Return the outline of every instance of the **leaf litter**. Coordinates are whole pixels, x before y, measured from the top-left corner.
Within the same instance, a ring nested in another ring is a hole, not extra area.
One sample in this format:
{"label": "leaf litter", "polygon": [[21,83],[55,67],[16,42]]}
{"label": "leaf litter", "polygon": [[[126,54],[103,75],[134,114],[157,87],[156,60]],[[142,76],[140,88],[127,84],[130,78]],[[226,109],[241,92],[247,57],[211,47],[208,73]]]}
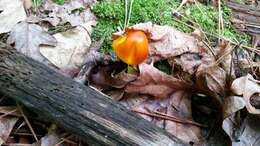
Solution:
{"label": "leaf litter", "polygon": [[[191,34],[186,34],[177,30],[174,27],[157,25],[150,22],[137,24],[126,29],[132,30],[142,30],[148,36],[149,42],[149,56],[144,63],[138,65],[135,73],[130,73],[126,71],[127,66],[115,59],[113,55],[102,54],[99,50],[102,40],[97,44],[91,42],[91,37],[92,28],[95,24],[96,17],[90,12],[90,7],[97,1],[87,0],[75,0],[68,2],[63,5],[58,5],[50,0],[46,0],[42,7],[39,8],[39,13],[35,15],[37,19],[31,22],[29,17],[25,22],[26,17],[25,12],[21,11],[21,7],[27,9],[31,8],[30,0],[25,2],[23,7],[23,3],[17,0],[17,4],[16,11],[8,15],[16,18],[0,31],[0,33],[11,31],[7,42],[14,45],[17,50],[34,59],[56,68],[56,70],[75,79],[76,81],[95,88],[122,104],[127,108],[138,114],[147,120],[164,129],[187,143],[194,145],[207,145],[211,143],[219,143],[219,141],[231,141],[233,145],[259,145],[259,126],[256,124],[259,119],[259,109],[251,103],[252,97],[259,94],[259,82],[250,74],[236,79],[230,83],[230,77],[235,78],[236,64],[233,53],[234,46],[226,42],[218,46],[214,47],[214,52],[203,42],[201,33],[197,29]],[[0,119],[0,124],[4,124],[0,129],[8,131],[3,134],[0,131],[0,143],[4,143],[12,140],[9,136],[17,121],[21,114],[16,112],[14,107],[10,108],[2,107],[0,113],[8,115]],[[33,145],[53,145],[59,143],[61,138],[65,136],[56,130],[51,131],[41,139]],[[48,22],[53,26],[62,25],[68,23],[73,27],[71,29],[51,35],[46,31],[46,27],[42,25],[42,22]],[[154,66],[155,63],[164,60],[168,62],[172,70],[170,74],[166,74]],[[218,139],[213,142],[209,140],[211,135],[218,134],[213,128],[221,129],[221,126],[229,137],[229,139],[223,135],[223,139]],[[0,3],[0,18],[7,19],[3,12],[8,10],[2,8]],[[212,112],[219,115],[214,119],[200,120],[208,116],[212,116]],[[197,102],[201,102],[201,105],[193,104],[195,95],[200,95]],[[124,33],[123,31],[112,34],[115,39]],[[200,117],[194,117],[197,111],[194,109],[199,109],[200,113]],[[210,124],[205,121],[216,120]],[[206,96],[207,102],[202,101]],[[8,9],[9,13],[15,9]],[[246,61],[248,69],[250,66]],[[188,78],[182,76],[184,73]]]}
{"label": "leaf litter", "polygon": [[13,28],[18,22],[23,21],[27,18],[26,13],[23,6],[23,2],[20,0],[13,0],[11,4],[9,0],[1,0],[0,3],[0,27],[0,34],[10,32]]}

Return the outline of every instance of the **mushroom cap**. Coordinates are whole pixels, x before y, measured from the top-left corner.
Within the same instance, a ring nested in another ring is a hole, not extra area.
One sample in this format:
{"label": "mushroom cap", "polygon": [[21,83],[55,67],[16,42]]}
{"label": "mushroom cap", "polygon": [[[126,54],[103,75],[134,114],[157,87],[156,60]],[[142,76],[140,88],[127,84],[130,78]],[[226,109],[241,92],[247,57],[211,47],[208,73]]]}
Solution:
{"label": "mushroom cap", "polygon": [[149,50],[148,49],[148,40],[146,35],[143,31],[137,30],[128,30],[126,34],[114,40],[112,46],[117,56],[124,62],[130,65],[137,65],[141,63],[147,58]]}

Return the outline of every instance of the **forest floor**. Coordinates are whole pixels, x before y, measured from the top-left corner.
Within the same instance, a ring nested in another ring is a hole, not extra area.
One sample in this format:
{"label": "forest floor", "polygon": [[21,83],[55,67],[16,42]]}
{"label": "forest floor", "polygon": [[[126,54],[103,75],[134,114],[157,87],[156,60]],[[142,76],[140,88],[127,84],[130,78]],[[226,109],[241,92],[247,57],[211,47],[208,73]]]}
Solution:
{"label": "forest floor", "polygon": [[[162,128],[183,141],[191,145],[207,145],[260,146],[260,85],[260,40],[260,6],[257,1],[185,0],[95,0],[11,0],[0,0],[0,41],[12,46],[20,52],[46,65],[64,75],[107,95],[130,110],[138,114],[155,125]],[[0,145],[7,146],[23,145],[46,146],[61,146],[88,145],[86,141],[63,128],[49,122],[33,119],[34,112],[5,95],[0,95]],[[137,53],[145,51],[145,41],[132,57],[130,52],[132,48],[126,45],[131,32],[137,32],[142,31],[148,41],[148,52],[143,60],[135,64],[131,64],[128,58],[132,61],[136,61],[142,54]],[[122,57],[116,46],[121,46],[129,50],[125,52],[126,56]],[[117,45],[117,39],[122,43]]]}

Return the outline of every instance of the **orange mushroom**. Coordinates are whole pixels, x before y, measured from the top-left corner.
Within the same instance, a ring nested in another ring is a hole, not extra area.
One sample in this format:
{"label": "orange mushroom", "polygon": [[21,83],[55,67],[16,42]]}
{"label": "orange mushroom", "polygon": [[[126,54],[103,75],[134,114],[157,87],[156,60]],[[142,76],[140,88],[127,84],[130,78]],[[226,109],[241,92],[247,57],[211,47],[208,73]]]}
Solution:
{"label": "orange mushroom", "polygon": [[121,60],[129,65],[137,65],[141,63],[147,58],[148,54],[148,40],[146,35],[143,31],[137,30],[128,30],[126,34],[118,38],[113,41],[112,46],[116,54]]}

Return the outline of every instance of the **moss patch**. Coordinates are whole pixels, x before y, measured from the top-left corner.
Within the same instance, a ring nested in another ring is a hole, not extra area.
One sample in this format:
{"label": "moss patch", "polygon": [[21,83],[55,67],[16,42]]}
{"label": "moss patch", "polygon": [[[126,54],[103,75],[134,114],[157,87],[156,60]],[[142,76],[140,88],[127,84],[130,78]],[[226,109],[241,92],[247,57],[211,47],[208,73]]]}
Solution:
{"label": "moss patch", "polygon": [[[176,9],[179,5],[181,1],[165,0],[135,0],[133,6],[131,17],[129,25],[150,21],[156,24],[163,25],[169,25],[174,27],[181,31],[189,33],[193,31],[192,29],[182,23],[178,22],[174,20],[172,14],[172,10]],[[104,43],[101,50],[104,52],[110,52],[112,39],[111,38],[111,34],[116,31],[118,27],[122,28],[124,24],[124,17],[125,13],[123,0],[102,0],[97,2],[97,3],[92,9],[98,19],[98,23],[93,32],[92,37],[94,41],[104,39]],[[218,10],[210,5],[206,5],[198,3],[198,5],[191,5],[183,7],[181,13],[186,16],[181,21],[188,23],[192,21],[199,25],[203,31],[213,34],[218,34]],[[223,10],[224,14],[224,24],[225,22],[224,36],[234,41],[239,41],[244,40],[249,43],[249,36],[236,32],[232,26],[230,21],[231,17],[231,10],[224,6]]]}

